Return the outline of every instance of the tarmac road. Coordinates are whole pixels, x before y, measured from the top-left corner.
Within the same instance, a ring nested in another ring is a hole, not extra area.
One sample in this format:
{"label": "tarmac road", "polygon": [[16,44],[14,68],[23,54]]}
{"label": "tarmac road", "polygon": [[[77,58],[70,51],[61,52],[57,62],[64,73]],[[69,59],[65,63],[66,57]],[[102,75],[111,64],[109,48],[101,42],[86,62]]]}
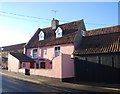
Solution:
{"label": "tarmac road", "polygon": [[17,80],[17,79],[6,76],[3,75],[2,77],[2,81],[0,81],[0,84],[2,84],[2,90],[3,94],[5,93],[6,94],[10,94],[8,93],[12,94],[10,93],[13,92],[17,94],[20,93],[26,93],[30,92],[28,93],[34,92],[32,94],[36,93],[37,92],[50,92],[48,93],[53,92],[57,92],[55,93],[59,92],[62,92],[62,93],[63,94],[63,92],[68,92],[69,93],[75,92],[79,92],[79,94],[89,94],[84,92],[86,91],[80,91],[74,90],[63,88],[59,88],[45,85],[41,84],[36,84],[20,80]]}
{"label": "tarmac road", "polygon": [[[50,93],[48,94],[55,92],[55,94],[57,93],[64,94],[68,93],[68,94],[72,93],[77,94],[109,94],[107,93],[114,94],[120,94],[120,90],[118,85],[109,84],[103,84],[107,86],[95,85],[95,86],[90,84],[86,85],[87,84],[77,84],[67,83],[59,82],[52,80],[48,79],[50,80],[44,78],[40,78],[37,76],[32,76],[34,75],[28,76],[18,73],[17,74],[12,72],[4,71],[0,71],[0,94],[2,91],[2,94],[20,94],[18,93],[27,94],[33,94]],[[112,87],[110,86],[112,85]]]}

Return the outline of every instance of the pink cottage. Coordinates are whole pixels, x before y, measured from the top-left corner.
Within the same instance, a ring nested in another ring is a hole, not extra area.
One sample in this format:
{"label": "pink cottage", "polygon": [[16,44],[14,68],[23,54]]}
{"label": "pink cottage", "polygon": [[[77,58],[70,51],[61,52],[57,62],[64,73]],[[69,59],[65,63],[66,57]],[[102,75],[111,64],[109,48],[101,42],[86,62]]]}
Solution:
{"label": "pink cottage", "polygon": [[[52,22],[51,23],[51,27],[49,27],[41,29],[39,28],[32,37],[29,41],[25,46],[25,47],[24,51],[26,55],[34,59],[35,61],[34,66],[35,67],[30,69],[30,74],[38,75],[48,77],[57,78],[61,80],[61,81],[65,81],[63,80],[74,78],[74,61],[75,60],[71,59],[72,54],[76,48],[77,49],[79,47],[81,38],[84,37],[86,29],[85,30],[85,26],[83,20],[80,20],[72,22],[59,25],[59,21],[53,18]],[[20,72],[24,71],[21,68]]]}

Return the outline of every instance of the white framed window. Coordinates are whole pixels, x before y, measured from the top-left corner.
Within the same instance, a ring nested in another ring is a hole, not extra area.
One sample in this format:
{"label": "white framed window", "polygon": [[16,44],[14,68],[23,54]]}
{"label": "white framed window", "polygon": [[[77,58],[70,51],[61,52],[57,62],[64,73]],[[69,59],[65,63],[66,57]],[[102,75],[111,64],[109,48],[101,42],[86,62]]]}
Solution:
{"label": "white framed window", "polygon": [[56,34],[56,38],[62,37],[62,30],[59,26],[55,32]]}
{"label": "white framed window", "polygon": [[55,52],[54,51],[55,55],[54,56],[56,57],[60,55],[60,46],[58,46],[54,48],[54,50]]}
{"label": "white framed window", "polygon": [[81,34],[84,38],[86,35],[86,31],[82,30],[81,29]]}
{"label": "white framed window", "polygon": [[44,40],[44,32],[42,30],[39,34],[39,41]]}
{"label": "white framed window", "polygon": [[37,58],[37,48],[31,50],[31,54],[32,58]]}

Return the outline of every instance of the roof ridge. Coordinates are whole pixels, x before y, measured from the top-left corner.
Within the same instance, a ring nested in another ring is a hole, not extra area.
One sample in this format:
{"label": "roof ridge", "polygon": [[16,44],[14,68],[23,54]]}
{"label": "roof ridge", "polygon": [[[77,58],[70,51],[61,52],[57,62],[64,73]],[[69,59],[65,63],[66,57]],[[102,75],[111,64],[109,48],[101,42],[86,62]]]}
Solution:
{"label": "roof ridge", "polygon": [[18,43],[20,44],[16,44],[5,46],[1,46],[4,47],[9,47],[14,46],[23,45],[27,43]]}
{"label": "roof ridge", "polygon": [[[83,19],[81,19],[79,20],[73,21],[64,23],[59,25],[60,26],[68,24],[75,22],[83,21]],[[41,28],[42,30],[47,29],[52,27],[50,25],[49,27]]]}
{"label": "roof ridge", "polygon": [[86,37],[90,37],[97,36],[101,36],[105,35],[118,33],[119,35],[120,32],[112,32],[108,33],[98,34],[91,35],[87,35]]}
{"label": "roof ridge", "polygon": [[110,26],[98,28],[89,30],[87,30],[87,32],[92,31],[103,29],[114,28],[115,27],[119,27],[120,25],[113,25],[115,26]]}
{"label": "roof ridge", "polygon": [[79,19],[81,20],[72,21],[61,24],[61,25],[68,24],[75,22],[83,21],[83,19]]}
{"label": "roof ridge", "polygon": [[87,36],[89,36],[98,35],[111,33],[120,32],[119,30],[120,26],[120,25],[116,25],[116,26],[105,27],[103,28],[99,28],[91,30],[87,30]]}

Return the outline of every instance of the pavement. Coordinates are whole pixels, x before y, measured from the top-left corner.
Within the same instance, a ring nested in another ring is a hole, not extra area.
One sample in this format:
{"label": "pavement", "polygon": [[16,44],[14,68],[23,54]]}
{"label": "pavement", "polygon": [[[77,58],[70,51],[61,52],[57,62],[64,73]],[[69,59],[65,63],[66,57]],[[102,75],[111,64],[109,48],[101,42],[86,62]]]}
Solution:
{"label": "pavement", "polygon": [[57,80],[51,79],[48,78],[35,75],[31,75],[29,76],[22,73],[20,73],[10,72],[6,70],[2,70],[1,69],[0,74],[15,78],[16,79],[22,80],[34,83],[39,84],[47,85],[49,87],[53,87],[59,89],[59,87],[62,88],[67,88],[71,89],[80,90],[80,91],[82,90],[90,92],[103,92],[116,94],[115,93],[119,94],[118,93],[120,94],[120,85],[118,84],[113,84],[97,83],[89,83],[85,82],[87,83],[83,82],[85,83],[82,82],[78,84],[75,83],[61,82]]}

